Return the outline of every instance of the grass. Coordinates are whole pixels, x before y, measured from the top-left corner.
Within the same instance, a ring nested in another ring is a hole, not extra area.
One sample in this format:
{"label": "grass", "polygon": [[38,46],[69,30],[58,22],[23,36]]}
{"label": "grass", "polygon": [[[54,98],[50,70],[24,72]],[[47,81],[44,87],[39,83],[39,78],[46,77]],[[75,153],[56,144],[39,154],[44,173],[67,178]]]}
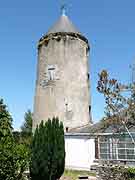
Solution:
{"label": "grass", "polygon": [[70,170],[65,170],[64,175],[65,177],[69,177],[73,180],[76,180],[77,179],[79,175],[86,175],[91,176],[95,176],[95,173],[92,173],[88,171],[84,171]]}

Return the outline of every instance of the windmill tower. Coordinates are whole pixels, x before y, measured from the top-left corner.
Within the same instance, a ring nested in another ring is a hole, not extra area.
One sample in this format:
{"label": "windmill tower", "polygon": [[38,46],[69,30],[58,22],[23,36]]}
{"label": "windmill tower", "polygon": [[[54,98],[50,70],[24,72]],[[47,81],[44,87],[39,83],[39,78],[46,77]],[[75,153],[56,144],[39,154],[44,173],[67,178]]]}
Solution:
{"label": "windmill tower", "polygon": [[33,129],[43,120],[45,121],[57,115],[62,122],[63,122],[65,129],[70,129],[87,125],[91,123],[91,112],[90,91],[88,62],[89,48],[88,40],[80,33],[65,14],[65,7],[63,6],[62,10],[62,14],[58,20],[52,28],[39,40],[38,47],[38,61],[37,72],[36,89],[34,103],[34,114]]}

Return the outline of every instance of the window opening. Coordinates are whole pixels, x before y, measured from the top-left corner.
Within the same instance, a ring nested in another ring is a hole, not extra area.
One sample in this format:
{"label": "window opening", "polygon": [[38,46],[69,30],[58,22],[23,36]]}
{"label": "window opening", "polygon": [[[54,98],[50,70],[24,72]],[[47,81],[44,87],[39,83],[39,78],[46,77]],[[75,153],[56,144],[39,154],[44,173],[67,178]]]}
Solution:
{"label": "window opening", "polygon": [[48,67],[48,80],[55,80],[55,68],[54,67],[50,67],[49,69]]}
{"label": "window opening", "polygon": [[90,76],[88,72],[87,75],[88,81],[90,77]]}
{"label": "window opening", "polygon": [[91,106],[89,104],[89,114],[91,114]]}
{"label": "window opening", "polygon": [[69,128],[67,127],[66,127],[66,131],[67,133]]}

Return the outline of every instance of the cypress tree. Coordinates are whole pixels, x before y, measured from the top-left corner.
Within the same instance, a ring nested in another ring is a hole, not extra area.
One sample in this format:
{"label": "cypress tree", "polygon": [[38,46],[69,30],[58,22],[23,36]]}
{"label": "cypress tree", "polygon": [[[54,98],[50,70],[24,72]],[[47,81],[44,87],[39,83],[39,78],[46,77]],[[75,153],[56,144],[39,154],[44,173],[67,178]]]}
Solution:
{"label": "cypress tree", "polygon": [[0,179],[4,179],[8,180],[15,179],[16,175],[15,168],[16,170],[15,161],[15,160],[13,156],[14,151],[13,144],[13,138],[12,129],[13,131],[12,124],[12,118],[8,111],[6,106],[3,102],[3,99],[0,99]]}
{"label": "cypress tree", "polygon": [[55,180],[60,178],[64,171],[65,161],[65,147],[64,134],[64,130],[62,122],[61,121],[60,123],[58,118],[53,118],[52,120],[48,119],[48,121],[44,124],[42,120],[41,125],[40,123],[39,127],[37,127],[33,137],[32,148],[32,155],[31,170],[31,174],[32,180],[39,180],[37,179],[44,180]]}

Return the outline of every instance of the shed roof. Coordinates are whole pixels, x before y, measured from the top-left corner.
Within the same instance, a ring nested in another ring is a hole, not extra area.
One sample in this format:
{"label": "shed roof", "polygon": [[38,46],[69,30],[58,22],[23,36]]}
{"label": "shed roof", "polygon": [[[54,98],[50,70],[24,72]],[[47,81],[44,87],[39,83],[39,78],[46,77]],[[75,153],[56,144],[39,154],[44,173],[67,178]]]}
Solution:
{"label": "shed roof", "polygon": [[92,124],[87,124],[87,125],[79,127],[74,128],[69,130],[69,133],[85,133],[83,134],[87,133],[91,133],[92,132],[93,134],[93,131],[92,131],[94,127],[94,125]]}
{"label": "shed roof", "polygon": [[[85,133],[83,134],[88,133],[92,134],[105,133],[118,133],[119,131],[122,132],[127,132],[127,131],[123,125],[124,124],[119,125],[121,124],[111,124],[109,123],[110,119],[104,118],[106,119],[103,119],[100,121],[94,124],[89,124],[85,126],[81,127],[74,128],[70,130],[69,129],[69,133],[83,133],[81,134]],[[135,132],[135,124],[133,125],[128,127],[128,130],[133,133]]]}

